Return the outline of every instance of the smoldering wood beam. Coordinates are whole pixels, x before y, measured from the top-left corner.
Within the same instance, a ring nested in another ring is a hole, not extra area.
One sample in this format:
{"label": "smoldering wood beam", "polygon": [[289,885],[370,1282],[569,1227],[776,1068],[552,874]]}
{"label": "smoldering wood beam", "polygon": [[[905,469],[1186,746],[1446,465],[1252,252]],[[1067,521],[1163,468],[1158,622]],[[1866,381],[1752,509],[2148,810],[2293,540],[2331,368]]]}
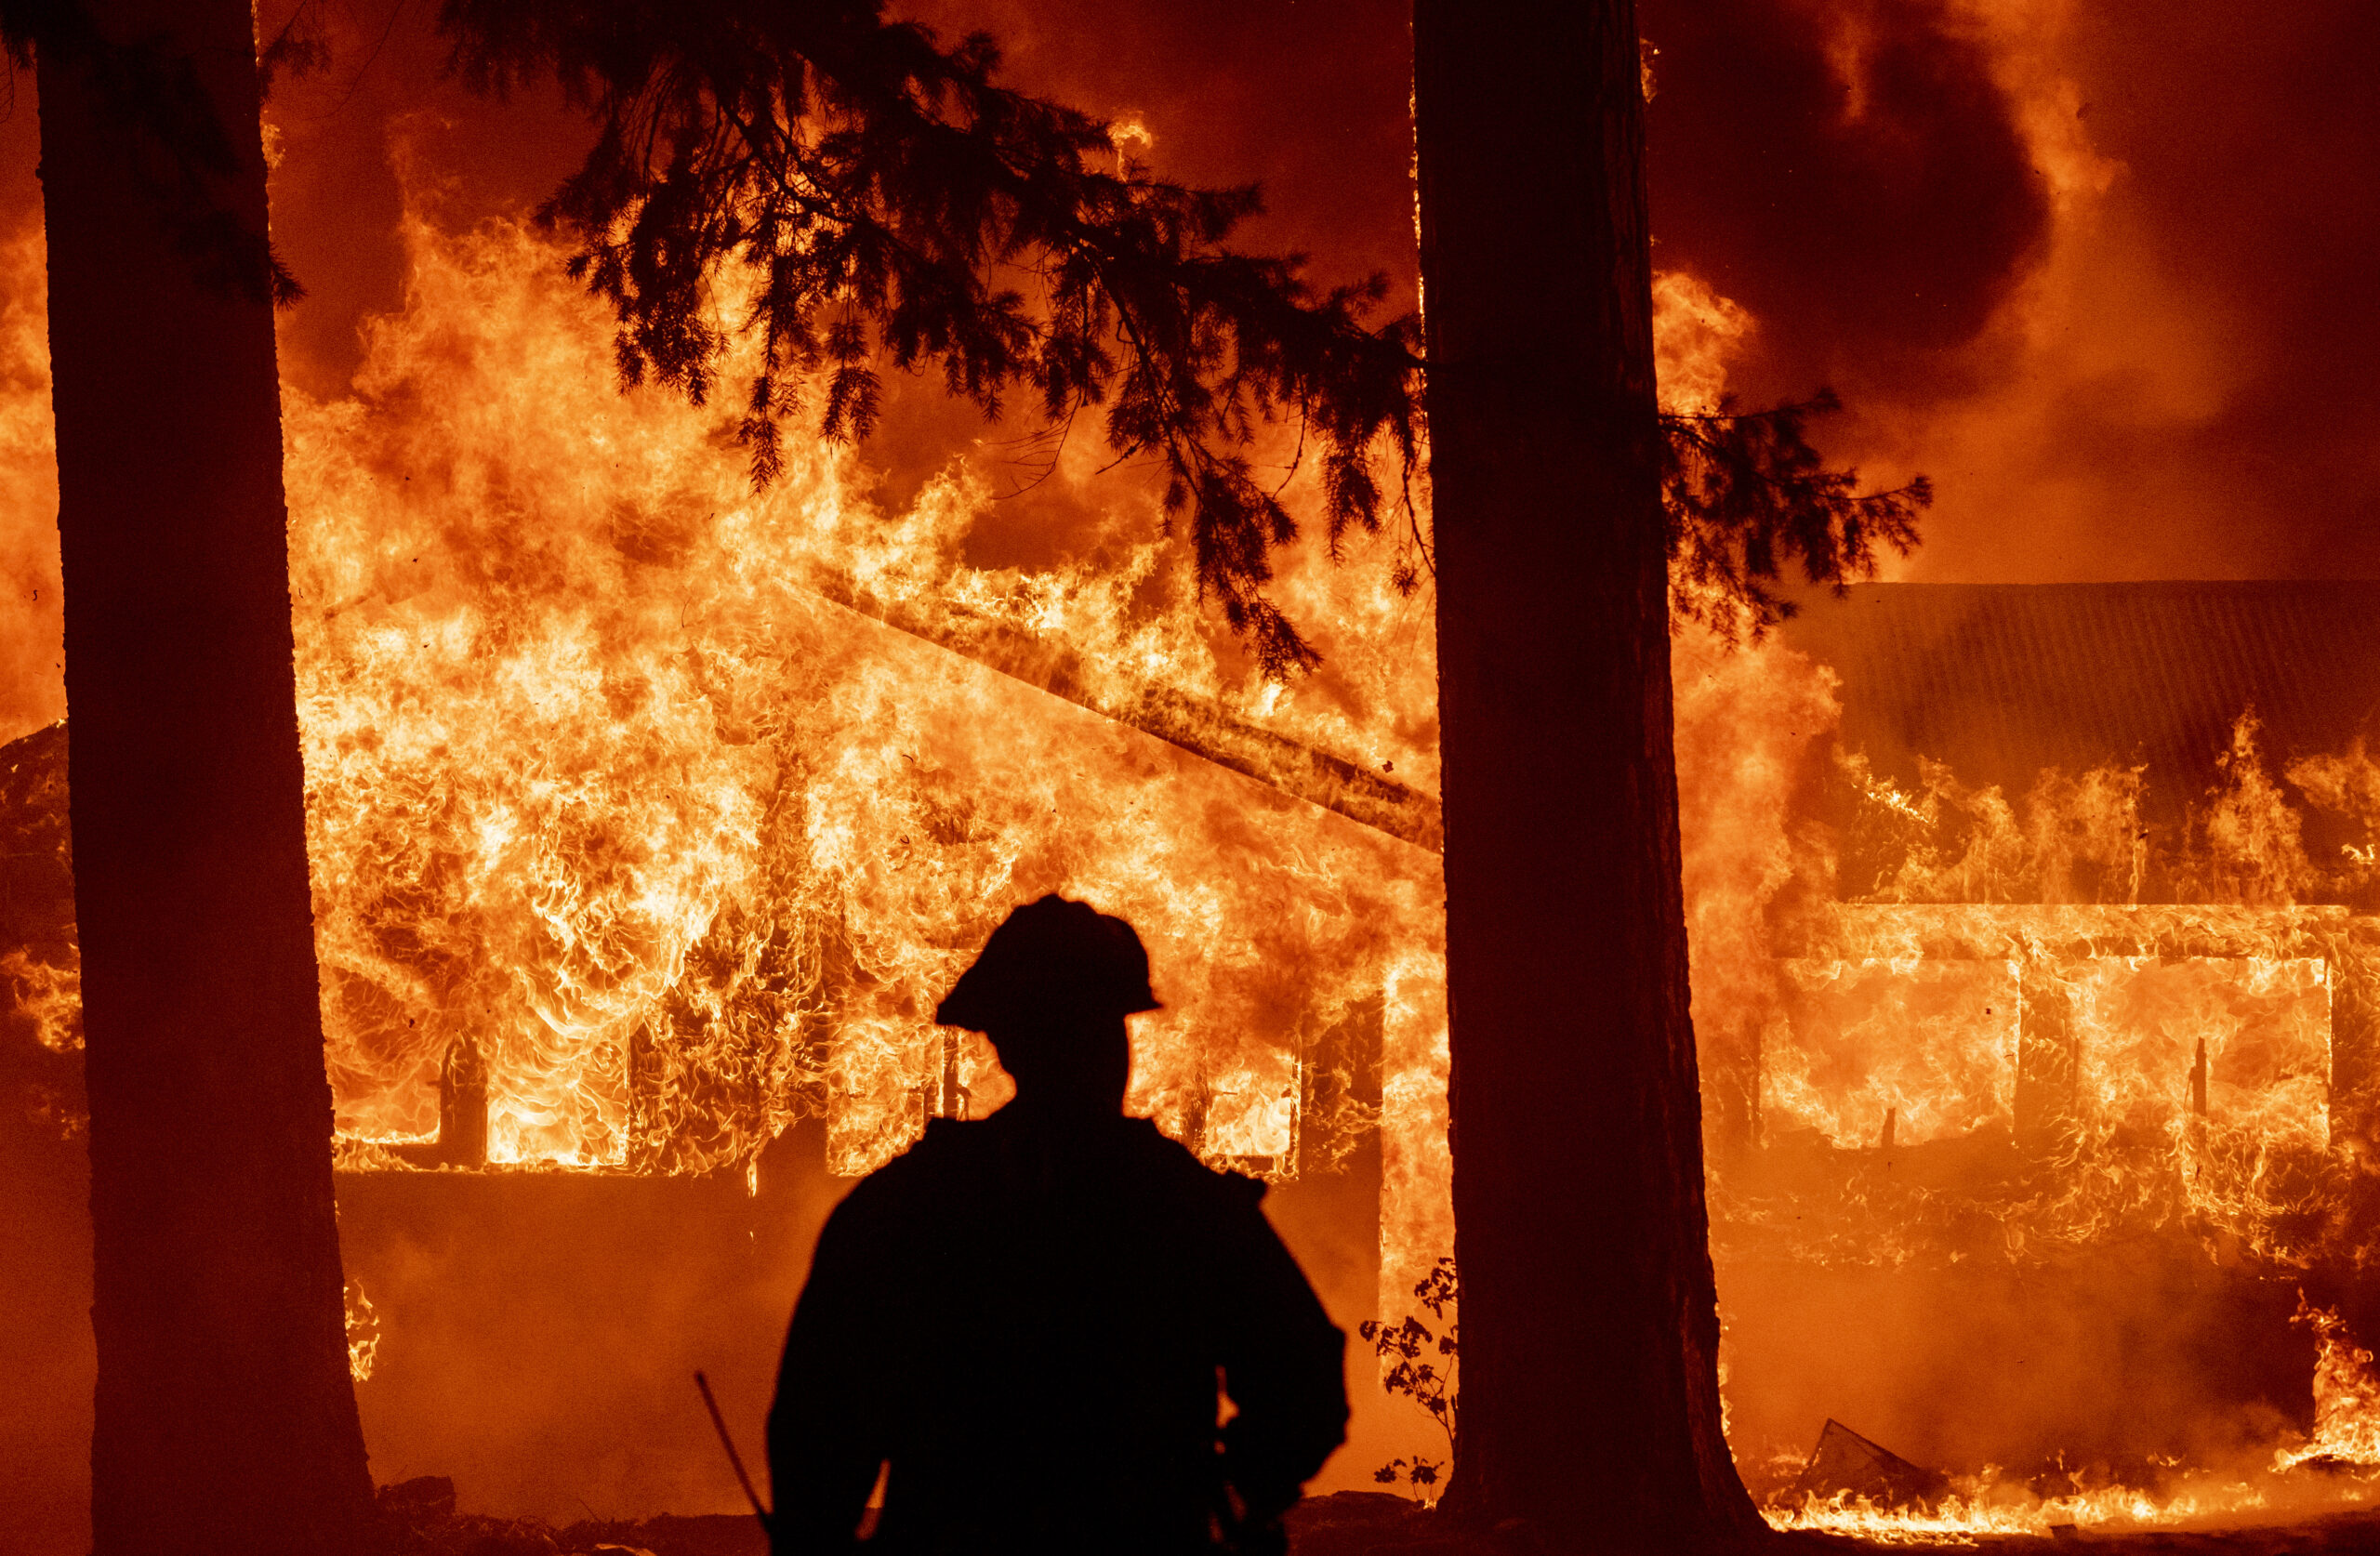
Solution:
{"label": "smoldering wood beam", "polygon": [[1442,812],[1435,798],[1356,764],[1263,728],[1209,701],[1166,688],[1126,683],[1096,674],[1081,655],[1063,644],[1000,622],[943,606],[883,600],[834,577],[813,575],[804,581],[811,590],[844,609],[952,653],[1236,772],[1421,849],[1443,853]]}

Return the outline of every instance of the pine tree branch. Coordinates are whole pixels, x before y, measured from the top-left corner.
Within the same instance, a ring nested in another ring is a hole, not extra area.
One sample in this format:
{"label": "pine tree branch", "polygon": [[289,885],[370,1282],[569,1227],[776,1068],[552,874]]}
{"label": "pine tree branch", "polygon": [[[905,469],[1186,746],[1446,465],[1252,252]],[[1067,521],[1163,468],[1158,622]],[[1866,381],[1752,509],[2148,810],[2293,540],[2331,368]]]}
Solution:
{"label": "pine tree branch", "polygon": [[[1316,294],[1299,257],[1243,254],[1227,240],[1262,204],[1253,187],[1204,190],[1155,179],[1090,115],[998,86],[998,51],[980,33],[945,48],[925,28],[887,20],[876,0],[445,0],[441,18],[457,72],[483,91],[552,78],[599,125],[595,147],[540,212],[576,244],[569,271],[613,307],[623,384],[660,381],[701,403],[739,336],[759,349],[736,432],[759,485],[781,473],[784,425],[813,390],[818,433],[832,440],[866,437],[881,404],[875,363],[941,368],[945,388],[997,421],[1022,389],[1051,427],[1098,405],[1117,464],[1151,455],[1164,467],[1166,521],[1184,521],[1196,583],[1276,679],[1317,664],[1319,654],[1267,595],[1275,552],[1301,534],[1278,484],[1260,482],[1248,453],[1264,426],[1292,415],[1320,461],[1326,545],[1335,560],[1350,529],[1378,534],[1387,507],[1379,464],[1392,459],[1408,521],[1391,574],[1400,590],[1419,588],[1433,561],[1411,491],[1421,462],[1423,367],[1413,317],[1369,323],[1388,291],[1382,277]],[[1792,609],[1771,587],[1788,561],[1825,585],[1871,574],[1880,546],[1906,552],[1931,492],[1922,479],[1894,492],[1858,494],[1854,472],[1829,470],[1803,435],[1807,419],[1837,408],[1826,393],[1763,413],[1664,416],[1664,488],[1677,615],[1757,635]],[[718,323],[718,297],[748,297],[740,325]],[[1038,298],[1005,283],[1012,273],[1033,278]]]}
{"label": "pine tree branch", "polygon": [[1853,581],[1874,575],[1880,547],[1905,556],[1918,542],[1918,515],[1932,503],[1932,484],[1922,475],[1891,491],[1860,493],[1856,470],[1830,468],[1805,438],[1807,421],[1841,409],[1833,390],[1822,388],[1810,399],[1755,413],[1738,413],[1726,399],[1713,414],[1663,413],[1663,487],[1674,619],[1699,621],[1730,642],[1747,629],[1756,639],[1797,609],[1772,588],[1788,562],[1797,562],[1805,581],[1841,592]]}

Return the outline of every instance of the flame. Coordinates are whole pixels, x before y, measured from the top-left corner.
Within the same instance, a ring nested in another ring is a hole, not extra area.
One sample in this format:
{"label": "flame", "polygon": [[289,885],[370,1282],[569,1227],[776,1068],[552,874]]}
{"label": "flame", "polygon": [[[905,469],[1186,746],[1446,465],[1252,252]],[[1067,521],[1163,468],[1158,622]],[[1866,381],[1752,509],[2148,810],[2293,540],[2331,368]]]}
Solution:
{"label": "flame", "polygon": [[[2362,746],[2291,764],[2303,800],[2362,828],[2334,862],[2310,853],[2303,816],[2269,771],[2254,710],[2241,710],[2217,762],[2218,782],[2173,837],[2143,823],[2154,774],[2138,766],[2041,774],[2020,798],[1966,787],[1940,763],[1922,763],[1913,789],[1882,780],[1856,752],[1832,763],[1850,817],[1841,832],[1769,829],[1788,880],[1761,901],[1757,933],[1782,976],[1765,999],[1728,1018],[1756,1024],[1759,1153],[1713,1161],[1713,1239],[1722,1249],[1842,1265],[1949,1264],[1977,1257],[2034,1265],[2108,1241],[2160,1233],[2195,1237],[2215,1262],[2270,1274],[2368,1258],[2346,1206],[2370,1098],[2332,1091],[2334,1007],[2365,1009],[2374,971],[2371,921],[2359,912],[2379,785]],[[1769,1523],[1893,1542],[1971,1542],[1985,1535],[2042,1534],[2059,1524],[2141,1528],[2362,1503],[2370,1489],[2335,1470],[2372,1463],[2370,1366],[2329,1314],[2305,1310],[2320,1340],[2313,1437],[2251,1469],[2176,1470],[2151,1487],[2107,1483],[2046,1496],[1987,1469],[1930,1510],[1815,1497],[1765,1509]],[[1726,772],[1690,771],[1681,732],[1681,792],[1729,793]],[[1771,670],[1822,692],[1818,673],[1778,658]]]}
{"label": "flame", "polygon": [[[2139,767],[2042,774],[2020,802],[1964,786],[1942,765],[1924,761],[1913,793],[1877,778],[1856,753],[1837,765],[1854,813],[1838,849],[1810,838],[1790,861],[1806,903],[1776,930],[1789,982],[1762,1016],[1760,1116],[1772,1143],[1803,1129],[1841,1152],[1998,1137],[2044,1167],[2020,1190],[1999,1179],[1974,1192],[1941,1184],[1911,1196],[1852,1161],[1842,1216],[1803,1219],[1805,1256],[1843,1258],[1858,1238],[1882,1235],[1894,1259],[1951,1253],[1912,1228],[1987,1209],[2014,1250],[2045,1253],[2128,1229],[2186,1224],[2215,1245],[2241,1238],[2255,1258],[2302,1264],[2334,1231],[2341,1159],[2331,1137],[2331,1004],[2342,982],[2360,989],[2369,961],[2350,910],[2305,903],[2355,887],[2355,864],[2326,875],[2307,861],[2298,817],[2264,765],[2251,711],[2239,719],[2189,838],[2152,855],[2142,818],[2149,775]],[[2351,762],[2298,764],[2331,784],[2307,792],[2343,803],[2359,792]],[[1781,1231],[1773,1205],[1755,1191],[1727,1203],[1745,1230]]]}
{"label": "flame", "polygon": [[1663,408],[1672,412],[1708,413],[1717,411],[1726,390],[1729,364],[1755,326],[1751,312],[1687,271],[1655,271],[1652,287],[1657,381]]}
{"label": "flame", "polygon": [[1450,1061],[1442,950],[1416,949],[1391,964],[1385,982],[1382,1022],[1381,1259],[1378,1313],[1393,1320],[1409,1308],[1414,1288],[1456,1245],[1450,1195],[1451,1156],[1448,1136],[1448,1087]]}
{"label": "flame", "polygon": [[49,395],[45,239],[37,218],[0,236],[0,588],[10,604],[0,617],[0,725],[13,734],[56,721],[66,713],[62,674],[62,599],[56,524],[58,490],[54,431]]}
{"label": "flame", "polygon": [[[904,513],[879,512],[851,452],[801,448],[774,489],[756,497],[723,448],[718,419],[654,392],[620,396],[610,377],[602,320],[561,277],[558,252],[517,224],[451,234],[414,216],[407,307],[375,323],[353,397],[327,404],[287,391],[294,591],[326,1034],[342,1131],[358,1164],[435,1129],[443,1058],[464,1042],[485,1056],[491,1161],[679,1171],[743,1165],[797,1115],[824,1114],[835,1170],[861,1172],[902,1148],[935,1112],[994,1108],[1009,1089],[984,1043],[933,1027],[932,1006],[1010,904],[1060,888],[1132,919],[1150,944],[1166,1012],[1139,1021],[1132,1102],[1213,1160],[1275,1175],[1292,1170],[1308,1101],[1303,1053],[1349,1008],[1397,985],[1397,1010],[1436,1009],[1437,862],[1422,850],[1254,785],[1089,710],[1170,695],[1183,717],[1225,719],[1408,785],[1432,778],[1426,616],[1363,568],[1307,563],[1284,579],[1285,603],[1329,626],[1332,672],[1315,685],[1263,687],[1177,588],[1151,513],[1126,513],[1099,558],[1038,573],[971,566],[966,543],[989,501],[985,477],[964,463],[942,473]],[[1064,647],[1067,701],[996,667]]]}
{"label": "flame", "polygon": [[350,1277],[346,1283],[344,1292],[345,1323],[351,1379],[357,1382],[367,1381],[373,1374],[382,1336],[381,1322],[360,1280]]}
{"label": "flame", "polygon": [[1778,1029],[1762,1075],[1761,1106],[1778,1128],[1809,1127],[1838,1150],[1918,1145],[2012,1125],[2020,965],[2015,961],[1786,960],[1789,985],[1785,1024]]}
{"label": "flame", "polygon": [[2300,1291],[2295,1322],[2311,1328],[2318,1340],[2318,1356],[2313,1380],[2315,1428],[2307,1442],[2277,1453],[2272,1468],[2281,1471],[2310,1461],[2380,1468],[2380,1380],[2373,1371],[2373,1353],[2354,1344],[2335,1310],[2314,1307]]}
{"label": "flame", "polygon": [[2265,767],[2259,745],[2260,721],[2251,707],[2236,720],[2228,747],[2217,758],[2228,782],[2214,798],[2203,824],[2212,877],[2206,890],[2212,899],[2258,904],[2290,905],[2317,886],[2316,872],[2301,843],[2302,822]]}
{"label": "flame", "polygon": [[[2380,1466],[2380,1383],[2371,1373],[2372,1355],[2348,1342],[2334,1313],[2302,1303],[2298,1319],[2317,1330],[2322,1349],[2315,1375],[2317,1427],[2307,1442],[2276,1453],[2270,1464],[2236,1471],[2193,1471],[2169,1460],[2160,1464],[2163,1483],[2152,1489],[2109,1482],[2048,1495],[1990,1465],[1976,1475],[1951,1477],[1953,1491],[1933,1506],[1889,1506],[1849,1495],[1772,1501],[1761,1510],[1773,1528],[1818,1530],[1882,1543],[1974,1546],[1988,1536],[2052,1535],[2062,1526],[2109,1532],[2207,1524],[2222,1525],[2373,1504],[2374,1488],[2363,1478],[2338,1473]],[[2090,1474],[2057,1474],[2069,1483],[2094,1480]],[[2326,1474],[2292,1473],[2308,1466]]]}
{"label": "flame", "polygon": [[1688,930],[1691,1007],[1698,1040],[1712,1171],[1724,1173],[1736,1150],[1748,1145],[1758,1117],[1763,1030],[1778,1016],[1785,985],[1765,927],[1767,914],[1801,870],[1792,815],[1804,759],[1833,732],[1840,717],[1832,675],[1771,637],[1729,647],[1705,627],[1688,626],[1673,642],[1683,881]]}
{"label": "flame", "polygon": [[2049,1536],[2061,1526],[2114,1530],[2168,1526],[2215,1518],[2229,1519],[2273,1506],[2268,1491],[2244,1482],[2219,1480],[2191,1485],[2160,1496],[2121,1485],[2046,1498],[2034,1496],[2020,1483],[2000,1483],[1994,1470],[1970,1480],[1966,1493],[1947,1497],[1933,1510],[1880,1506],[1859,1497],[1807,1498],[1794,1505],[1764,1507],[1763,1516],[1772,1528],[1818,1530],[1885,1544],[1976,1546],[1984,1536]]}
{"label": "flame", "polygon": [[2359,735],[2343,753],[2309,757],[2292,763],[2285,772],[2316,808],[2341,817],[2362,834],[2363,842],[2341,841],[2336,888],[2349,895],[2363,893],[2374,877],[2375,865],[2380,864],[2380,764],[2375,762]]}
{"label": "flame", "polygon": [[0,977],[17,1011],[32,1019],[35,1039],[56,1053],[81,1049],[79,958],[73,958],[67,966],[54,966],[37,959],[20,947],[0,957]]}
{"label": "flame", "polygon": [[[1935,1506],[1884,1506],[1852,1495],[1776,1501],[1762,1509],[1765,1519],[1775,1528],[1824,1530],[1888,1544],[1977,1544],[1981,1536],[2049,1535],[2062,1525],[2113,1530],[2157,1527],[2370,1503],[2373,1488],[2360,1478],[2342,1477],[2338,1471],[2380,1469],[2380,1378],[2373,1371],[2373,1354],[2354,1344],[2335,1311],[2312,1305],[2300,1291],[2295,1321],[2315,1332],[2320,1351],[2313,1378],[2314,1430],[2304,1441],[2275,1452],[2268,1466],[2233,1474],[2185,1470],[2167,1460],[2170,1482],[2154,1491],[2118,1483],[2076,1487],[2067,1494],[2043,1496],[1992,1466],[1975,1476],[1952,1478],[1953,1492]],[[2323,1472],[2319,1478],[2290,1474],[2303,1466]]]}

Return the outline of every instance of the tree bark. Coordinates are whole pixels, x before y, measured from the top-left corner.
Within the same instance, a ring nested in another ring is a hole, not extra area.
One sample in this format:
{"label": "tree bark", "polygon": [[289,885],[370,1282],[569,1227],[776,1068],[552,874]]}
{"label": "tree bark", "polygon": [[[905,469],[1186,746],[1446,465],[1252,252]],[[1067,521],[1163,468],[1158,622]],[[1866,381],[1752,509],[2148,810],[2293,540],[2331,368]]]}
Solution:
{"label": "tree bark", "polygon": [[1674,1550],[1745,1542],[1760,1530],[1723,1438],[1681,886],[1637,37],[1633,0],[1416,0],[1416,131],[1428,351],[1446,819],[1454,1212],[1461,1285],[1461,1442],[1447,1504],[1456,1515],[1490,1523],[1525,1519],[1556,1549]]}
{"label": "tree bark", "polygon": [[229,137],[229,155],[202,182],[217,214],[260,236],[268,219],[252,18],[246,0],[95,0],[99,47],[41,47],[38,70],[63,565],[73,833],[86,1050],[98,1368],[92,1454],[94,1549],[101,1556],[189,1552],[351,1552],[365,1536],[373,1498],[348,1365],[331,1163],[332,1114],[321,1037],[295,703],[274,328],[270,302],[192,249],[190,225],[167,218],[173,158],[103,79],[129,59],[196,87]]}

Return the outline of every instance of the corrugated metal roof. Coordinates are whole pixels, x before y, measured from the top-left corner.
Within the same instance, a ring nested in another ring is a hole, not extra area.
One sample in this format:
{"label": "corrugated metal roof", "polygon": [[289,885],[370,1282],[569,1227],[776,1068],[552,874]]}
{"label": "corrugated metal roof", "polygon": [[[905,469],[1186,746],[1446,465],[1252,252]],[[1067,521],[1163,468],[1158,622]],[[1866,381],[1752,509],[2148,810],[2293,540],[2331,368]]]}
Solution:
{"label": "corrugated metal roof", "polygon": [[1866,751],[1879,768],[1909,781],[1920,754],[1947,761],[1967,785],[1995,784],[2021,795],[2044,766],[2073,772],[2106,763],[2148,763],[2151,810],[2166,811],[2198,800],[2219,778],[2215,760],[2241,710],[2253,705],[2265,723],[2267,757],[2277,769],[2294,757],[2343,749],[2380,711],[2380,582],[2253,581],[2042,585],[1870,585],[1810,602],[1784,629],[1785,640],[1833,667],[1842,679],[1844,746]]}

